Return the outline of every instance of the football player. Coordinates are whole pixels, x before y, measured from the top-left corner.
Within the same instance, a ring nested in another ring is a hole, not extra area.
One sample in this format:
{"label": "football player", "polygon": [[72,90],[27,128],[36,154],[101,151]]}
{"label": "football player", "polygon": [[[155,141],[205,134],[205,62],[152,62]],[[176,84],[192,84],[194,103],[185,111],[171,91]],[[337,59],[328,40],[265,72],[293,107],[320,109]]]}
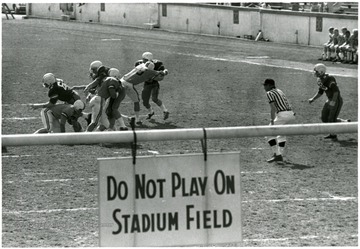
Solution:
{"label": "football player", "polygon": [[81,132],[83,127],[74,125],[74,124],[81,115],[86,105],[80,100],[76,100],[73,105],[67,104],[58,104],[47,107],[41,110],[41,117],[44,128],[39,129],[34,133],[54,133],[65,132],[65,127],[66,121],[73,126],[75,132]]}
{"label": "football player", "polygon": [[[48,93],[48,97],[50,98],[48,102],[43,103],[29,104],[32,109],[46,108],[54,106],[60,100],[67,104],[74,104],[76,101],[81,99],[78,93],[71,88],[65,84],[63,80],[55,77],[54,73],[46,73],[43,77],[42,81],[43,87],[47,88],[49,89]],[[91,118],[89,114],[85,113],[82,113],[82,117],[89,123]],[[81,127],[80,123],[76,121],[73,121],[74,129],[78,129],[79,125]]]}
{"label": "football player", "polygon": [[121,102],[125,96],[125,92],[120,82],[116,78],[112,77],[108,77],[108,70],[104,66],[100,66],[97,71],[97,79],[99,79],[99,83],[96,90],[95,94],[90,101],[90,105],[92,105],[93,115],[92,120],[90,124],[87,128],[87,131],[93,131],[98,125],[99,121],[101,121],[98,129],[102,131],[106,129],[112,130],[115,124],[115,120],[120,118],[121,116],[118,110],[119,106]]}
{"label": "football player", "polygon": [[148,111],[147,119],[151,119],[155,113],[151,106],[149,102],[151,96],[152,101],[161,108],[163,112],[163,116],[164,120],[168,119],[169,113],[162,101],[158,98],[160,89],[159,81],[163,80],[164,76],[168,74],[168,70],[164,66],[162,61],[153,58],[153,54],[150,52],[144,52],[142,55],[142,60],[135,61],[135,67],[143,63],[150,61],[154,63],[154,70],[160,73],[158,76],[151,78],[145,81],[142,92],[142,96],[143,104]]}
{"label": "football player", "polygon": [[137,125],[141,125],[142,123],[139,116],[140,110],[140,98],[138,93],[135,87],[137,85],[153,78],[161,74],[153,69],[155,66],[153,62],[149,61],[145,62],[147,63],[142,63],[135,66],[135,68],[130,71],[121,78],[120,81],[124,87],[127,95],[131,98],[134,103],[135,122]]}
{"label": "football player", "polygon": [[[326,123],[337,122],[350,122],[350,120],[346,120],[338,118],[341,109],[343,104],[343,100],[340,94],[340,91],[337,85],[335,78],[326,73],[326,65],[319,63],[314,66],[314,76],[317,77],[317,83],[319,87],[318,91],[313,97],[308,100],[310,104],[317,99],[322,96],[324,91],[328,99],[325,103],[322,110],[321,114],[321,118],[322,122]],[[334,134],[330,134],[324,137],[326,139],[336,139],[338,135]]]}

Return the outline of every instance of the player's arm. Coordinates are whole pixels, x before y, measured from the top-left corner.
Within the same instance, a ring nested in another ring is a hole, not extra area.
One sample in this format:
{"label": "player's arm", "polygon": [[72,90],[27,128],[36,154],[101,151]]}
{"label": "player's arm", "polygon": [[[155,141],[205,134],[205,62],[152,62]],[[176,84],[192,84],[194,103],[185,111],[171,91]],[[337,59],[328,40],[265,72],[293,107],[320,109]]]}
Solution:
{"label": "player's arm", "polygon": [[86,86],[84,90],[85,93],[88,93],[90,89],[96,88],[99,84],[100,83],[100,79],[98,78],[96,78],[96,79],[87,85]]}
{"label": "player's arm", "polygon": [[44,108],[48,108],[54,106],[57,102],[58,99],[57,94],[56,96],[52,96],[48,102],[42,103],[30,104],[30,107],[35,110],[35,109]]}
{"label": "player's arm", "polygon": [[310,104],[320,97],[321,97],[324,91],[325,90],[320,89],[319,90],[313,97],[308,100]]}
{"label": "player's arm", "polygon": [[86,85],[80,85],[78,86],[74,86],[69,89],[73,90],[83,90],[88,86]]}
{"label": "player's arm", "polygon": [[332,81],[329,85],[329,88],[333,90],[333,94],[332,98],[329,103],[330,106],[333,107],[334,107],[338,98],[339,94],[339,90],[335,82]]}
{"label": "player's arm", "polygon": [[276,116],[276,111],[275,102],[269,102],[271,110],[270,111],[271,120],[270,121],[271,125],[274,125],[274,121]]}

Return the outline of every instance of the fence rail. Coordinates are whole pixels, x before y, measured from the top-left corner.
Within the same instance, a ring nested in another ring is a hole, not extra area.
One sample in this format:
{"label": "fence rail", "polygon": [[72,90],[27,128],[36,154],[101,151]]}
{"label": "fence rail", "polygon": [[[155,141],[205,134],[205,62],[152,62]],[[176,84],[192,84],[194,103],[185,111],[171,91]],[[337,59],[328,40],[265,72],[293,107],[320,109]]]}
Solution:
{"label": "fence rail", "polygon": [[[195,128],[155,130],[135,130],[136,138],[137,142],[156,141],[183,140],[198,140],[203,139],[206,132],[206,139],[238,138],[243,137],[256,137],[280,135],[313,135],[331,133],[356,133],[358,130],[358,122],[349,122],[347,123],[307,124],[263,126],[230,127],[210,128]],[[111,132],[94,132],[74,133],[28,134],[2,135],[2,146],[27,146],[50,145],[67,145],[86,144],[109,143],[129,143],[134,141],[134,131],[113,131]]]}

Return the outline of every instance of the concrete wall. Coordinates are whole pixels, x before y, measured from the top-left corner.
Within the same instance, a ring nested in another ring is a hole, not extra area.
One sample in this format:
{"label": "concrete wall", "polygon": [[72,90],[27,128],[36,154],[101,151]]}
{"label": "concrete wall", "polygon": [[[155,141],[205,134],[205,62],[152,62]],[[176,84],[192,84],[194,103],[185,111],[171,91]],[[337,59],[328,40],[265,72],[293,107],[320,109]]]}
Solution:
{"label": "concrete wall", "polygon": [[[31,4],[31,16],[37,16],[47,18],[60,19],[63,14],[62,9],[61,11],[59,3],[48,3],[46,4]],[[29,3],[27,6],[27,15],[29,15]]]}
{"label": "concrete wall", "polygon": [[[81,6],[74,4],[74,11],[71,13],[63,13],[60,9],[59,3],[33,3],[31,6],[31,16],[28,12],[29,17],[36,17],[61,19],[61,15],[68,14],[77,21],[84,22],[97,22],[107,24],[114,24],[138,27],[145,27],[144,23],[157,23],[161,29],[168,30],[186,32],[234,37],[249,35],[256,37],[259,30],[262,30],[264,38],[268,39],[273,42],[320,46],[328,39],[328,27],[332,26],[337,28],[346,27],[350,30],[358,27],[358,16],[353,16],[324,13],[289,11],[228,6],[185,3],[105,3],[105,8],[103,11],[100,3],[87,3]],[[234,23],[234,14],[238,14],[239,23]],[[323,31],[317,31],[316,28],[319,23]]]}

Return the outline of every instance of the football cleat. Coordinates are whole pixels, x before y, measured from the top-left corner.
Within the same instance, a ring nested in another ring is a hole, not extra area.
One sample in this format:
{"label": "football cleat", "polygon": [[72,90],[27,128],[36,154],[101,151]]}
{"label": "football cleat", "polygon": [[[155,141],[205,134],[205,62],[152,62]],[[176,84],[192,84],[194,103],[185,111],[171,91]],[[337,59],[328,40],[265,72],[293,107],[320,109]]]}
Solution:
{"label": "football cleat", "polygon": [[337,139],[337,135],[333,134],[330,134],[326,136],[325,135],[324,139]]}
{"label": "football cleat", "polygon": [[268,163],[276,162],[280,162],[278,161],[282,162],[283,160],[283,159],[282,155],[278,155],[274,154],[273,157],[267,160]]}
{"label": "football cleat", "polygon": [[167,111],[165,111],[164,114],[164,120],[168,119],[169,118],[169,114],[171,114]]}
{"label": "football cleat", "polygon": [[153,112],[151,113],[149,113],[146,118],[146,120],[150,120],[155,113]]}
{"label": "football cleat", "polygon": [[119,130],[122,131],[127,131],[128,129],[128,127],[120,127]]}

